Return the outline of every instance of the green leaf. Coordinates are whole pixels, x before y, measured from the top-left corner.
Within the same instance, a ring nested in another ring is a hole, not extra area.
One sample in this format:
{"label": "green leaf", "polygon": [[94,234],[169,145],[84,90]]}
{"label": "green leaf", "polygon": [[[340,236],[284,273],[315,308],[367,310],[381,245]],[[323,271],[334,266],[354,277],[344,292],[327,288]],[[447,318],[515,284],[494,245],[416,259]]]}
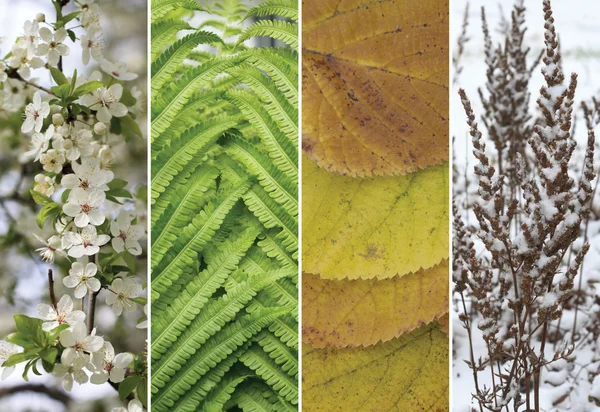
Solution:
{"label": "green leaf", "polygon": [[38,330],[40,330],[43,323],[42,319],[32,318],[22,314],[14,315],[15,324],[18,331],[22,333],[24,337],[35,337]]}
{"label": "green leaf", "polygon": [[[68,81],[65,75],[58,69],[54,67],[50,66],[49,69],[52,77],[58,86],[67,85],[69,85]],[[68,91],[69,89],[70,91],[70,85],[69,87]]]}
{"label": "green leaf", "polygon": [[133,375],[126,378],[119,385],[118,392],[120,400],[124,401],[126,397],[134,391],[141,379],[140,375]]}
{"label": "green leaf", "polygon": [[130,107],[134,106],[137,102],[136,98],[134,97],[133,96],[130,90],[126,88],[123,88],[123,92],[120,101],[123,104],[128,107]]}
{"label": "green leaf", "polygon": [[9,335],[6,339],[6,341],[12,343],[21,347],[25,349],[37,347],[37,346],[33,341],[30,336],[21,332],[16,332]]}
{"label": "green leaf", "polygon": [[120,118],[121,122],[122,134],[129,140],[135,138],[142,138],[143,134],[139,125],[129,114],[127,116]]}
{"label": "green leaf", "polygon": [[30,189],[30,194],[36,204],[41,205],[45,205],[52,202],[52,199],[51,199],[47,196],[39,192],[32,189]]}
{"label": "green leaf", "polygon": [[40,228],[43,228],[45,223],[48,219],[52,219],[56,217],[60,214],[62,208],[61,205],[55,202],[45,204],[36,217],[36,222]]}
{"label": "green leaf", "polygon": [[51,364],[55,363],[57,358],[58,353],[58,349],[56,347],[53,347],[42,350],[40,353],[40,357],[44,360]]}
{"label": "green leaf", "polygon": [[76,42],[77,38],[75,32],[72,30],[67,30],[67,33],[70,39],[74,42]]}
{"label": "green leaf", "polygon": [[[63,27],[69,22],[76,18],[80,13],[81,15],[81,11],[75,11],[65,16],[58,22],[57,23],[56,27],[58,28]],[[60,26],[59,24],[60,22]]]}
{"label": "green leaf", "polygon": [[145,408],[147,408],[148,394],[148,386],[147,381],[148,380],[144,379],[143,380],[142,379],[137,387],[137,392],[138,398],[141,402]]}
{"label": "green leaf", "polygon": [[132,196],[130,192],[124,189],[113,189],[115,190],[110,190],[106,192],[106,195],[108,199],[110,197],[115,198],[132,198]]}
{"label": "green leaf", "polygon": [[6,367],[10,367],[26,361],[28,360],[27,356],[23,353],[17,353],[8,358],[1,366]]}
{"label": "green leaf", "polygon": [[107,185],[111,191],[112,190],[121,189],[126,187],[128,183],[128,182],[122,179],[116,178],[107,184]]}
{"label": "green leaf", "polygon": [[105,271],[115,273],[115,274],[123,272],[131,272],[131,270],[129,267],[121,265],[113,265],[106,268]]}
{"label": "green leaf", "polygon": [[141,305],[145,305],[147,303],[147,299],[142,297],[139,297],[135,298],[131,298],[130,300]]}
{"label": "green leaf", "polygon": [[61,195],[61,202],[66,203],[71,192],[71,189],[65,189]]}
{"label": "green leaf", "polygon": [[60,333],[61,332],[69,328],[69,324],[60,324],[60,325],[48,332],[47,331],[46,342],[47,346],[52,345],[56,342]]}
{"label": "green leaf", "polygon": [[44,369],[47,373],[52,373],[54,368],[54,363],[50,363],[42,359],[42,365]]}
{"label": "green leaf", "polygon": [[73,92],[73,96],[81,97],[89,93],[91,93],[104,86],[104,83],[100,81],[91,81],[77,87]]}

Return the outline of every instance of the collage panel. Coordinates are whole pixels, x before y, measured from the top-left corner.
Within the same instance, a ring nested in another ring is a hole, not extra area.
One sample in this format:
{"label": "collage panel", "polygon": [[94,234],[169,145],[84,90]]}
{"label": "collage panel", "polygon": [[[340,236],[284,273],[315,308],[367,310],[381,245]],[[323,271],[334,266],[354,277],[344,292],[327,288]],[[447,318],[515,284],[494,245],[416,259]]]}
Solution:
{"label": "collage panel", "polygon": [[495,410],[518,411],[599,411],[600,405],[598,274],[599,270],[598,192],[598,144],[594,136],[598,125],[598,50],[597,3],[587,0],[563,2],[550,0],[498,2],[456,0],[453,4],[453,54],[452,133],[454,141],[453,188],[454,210],[452,327],[453,331],[453,411],[460,412]]}
{"label": "collage panel", "polygon": [[450,220],[449,183],[448,92],[449,80],[449,2],[441,0],[420,1],[398,0],[367,1],[303,0],[302,35],[302,404],[305,411],[449,411],[449,335],[448,326],[449,224]]}
{"label": "collage panel", "polygon": [[299,394],[298,283],[298,5],[296,0],[275,0],[257,1],[219,0],[206,2],[154,0],[151,12],[151,246],[151,402],[153,411],[297,411]]}
{"label": "collage panel", "polygon": [[147,320],[145,315],[148,253],[146,246],[147,196],[147,112],[146,108],[147,70],[147,6],[145,1],[56,1],[46,0],[16,1],[0,0],[0,263],[0,411],[22,412],[29,411],[142,411],[147,405]]}

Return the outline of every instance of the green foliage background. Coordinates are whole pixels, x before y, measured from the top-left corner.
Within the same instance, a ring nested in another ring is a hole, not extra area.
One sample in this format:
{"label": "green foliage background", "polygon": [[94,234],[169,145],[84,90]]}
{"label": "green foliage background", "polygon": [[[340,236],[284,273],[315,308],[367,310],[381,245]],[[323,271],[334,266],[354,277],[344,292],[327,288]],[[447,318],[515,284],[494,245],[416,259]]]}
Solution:
{"label": "green foliage background", "polygon": [[[158,411],[214,411],[231,410],[260,411],[297,410],[298,388],[298,263],[298,105],[297,2],[293,0],[268,0],[252,8],[237,0],[215,1],[202,6],[194,0],[153,0],[151,15],[152,102],[151,125],[151,221],[152,409]],[[244,41],[258,37],[270,47],[247,47]]]}

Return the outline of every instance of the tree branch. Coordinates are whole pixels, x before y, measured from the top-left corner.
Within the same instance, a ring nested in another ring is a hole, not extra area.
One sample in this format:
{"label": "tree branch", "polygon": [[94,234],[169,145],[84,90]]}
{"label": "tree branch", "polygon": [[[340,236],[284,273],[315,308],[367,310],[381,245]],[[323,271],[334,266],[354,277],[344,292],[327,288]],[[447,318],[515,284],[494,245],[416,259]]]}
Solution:
{"label": "tree branch", "polygon": [[69,395],[58,389],[41,384],[20,384],[12,387],[0,388],[0,398],[6,397],[24,392],[31,392],[43,394],[50,398],[67,405],[71,402],[71,398]]}
{"label": "tree branch", "polygon": [[51,90],[47,88],[34,83],[25,79],[15,70],[16,71],[10,70],[6,70],[6,73],[10,79],[11,78],[18,80],[26,85],[36,88],[45,92],[51,95],[55,95],[54,94]]}
{"label": "tree branch", "polygon": [[53,273],[52,269],[48,269],[48,276],[49,292],[51,303],[55,310],[57,310],[57,303],[54,288],[54,284]]}

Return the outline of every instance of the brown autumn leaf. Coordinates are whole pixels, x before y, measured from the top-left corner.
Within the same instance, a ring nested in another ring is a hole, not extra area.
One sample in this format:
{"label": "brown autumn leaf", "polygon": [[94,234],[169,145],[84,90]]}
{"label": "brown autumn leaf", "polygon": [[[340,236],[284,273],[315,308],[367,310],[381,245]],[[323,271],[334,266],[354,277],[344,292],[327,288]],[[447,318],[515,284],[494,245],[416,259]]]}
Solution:
{"label": "brown autumn leaf", "polygon": [[366,347],[335,349],[337,348],[318,349],[303,344],[303,410],[314,412],[396,412],[419,411],[441,412],[449,410],[448,399],[449,376],[448,363],[449,342],[447,336],[440,330],[438,324],[434,322],[410,333],[383,343]]}
{"label": "brown autumn leaf", "polygon": [[354,176],[393,175],[404,174],[447,161],[449,152],[448,131],[448,84],[449,80],[448,47],[448,0],[303,0],[303,147],[306,154],[320,166],[330,171]]}
{"label": "brown autumn leaf", "polygon": [[442,263],[432,268],[404,276],[381,280],[374,279],[345,281],[321,279],[319,276],[306,273],[302,278],[303,285],[302,312],[303,341],[316,348],[331,347],[351,347],[372,345],[380,341],[386,341],[411,331],[440,317],[448,312],[448,261],[444,259]]}

